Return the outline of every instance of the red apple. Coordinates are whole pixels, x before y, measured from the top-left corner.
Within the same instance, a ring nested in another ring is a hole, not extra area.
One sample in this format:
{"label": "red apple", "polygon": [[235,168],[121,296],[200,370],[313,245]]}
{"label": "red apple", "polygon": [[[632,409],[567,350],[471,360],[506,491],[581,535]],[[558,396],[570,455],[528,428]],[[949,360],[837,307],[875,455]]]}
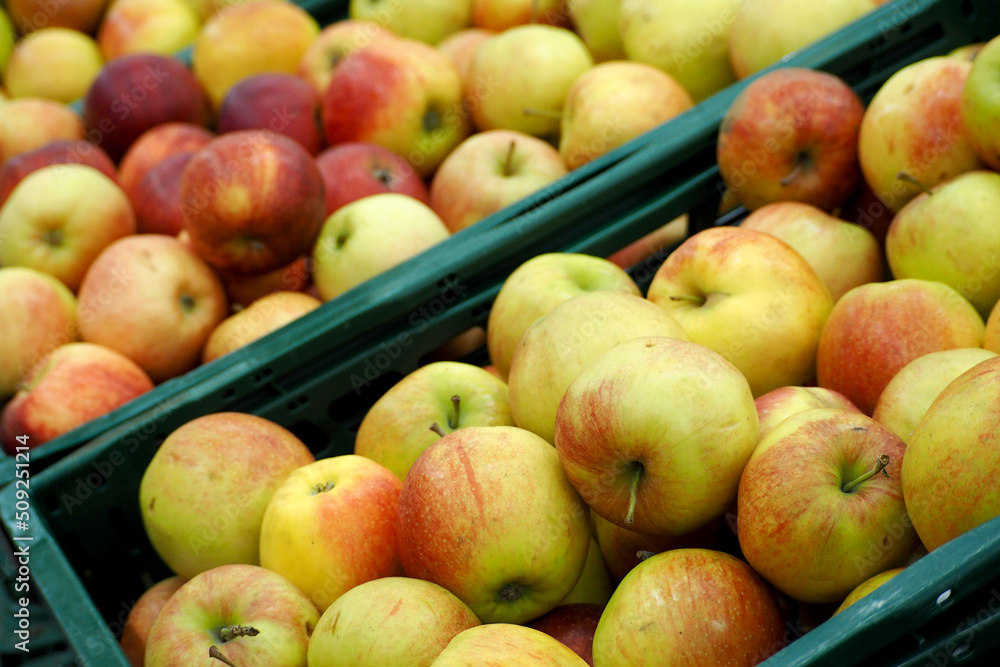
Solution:
{"label": "red apple", "polygon": [[373,21],[353,19],[344,19],[330,24],[323,29],[308,48],[300,61],[296,74],[313,85],[318,94],[322,95],[326,91],[334,69],[347,54],[364,48],[378,41],[395,38],[392,32]]}
{"label": "red apple", "polygon": [[384,193],[395,193],[408,195],[428,204],[428,192],[423,180],[406,160],[390,150],[376,144],[357,142],[348,142],[329,148],[318,155],[316,161],[324,180],[326,195],[326,210],[328,215],[345,205],[363,197]]}
{"label": "red apple", "polygon": [[131,197],[136,216],[137,232],[169,235],[174,236],[184,229],[184,218],[180,200],[180,186],[182,173],[194,152],[172,154],[147,172],[144,178],[133,189]]}
{"label": "red apple", "polygon": [[39,148],[52,141],[59,140],[80,140],[84,138],[84,127],[79,116],[68,106],[53,100],[34,98],[21,98],[4,101],[3,112],[0,116],[0,163],[8,160],[17,155]]}
{"label": "red apple", "polygon": [[241,130],[266,130],[287,136],[296,141],[310,154],[315,155],[322,149],[323,141],[319,125],[320,107],[320,96],[312,85],[298,77],[289,74],[267,73],[252,76],[242,80],[229,89],[218,112],[217,127],[219,134]]}
{"label": "red apple", "polygon": [[53,140],[36,149],[15,156],[7,160],[0,168],[0,207],[5,202],[13,189],[29,174],[43,167],[58,164],[82,164],[93,167],[113,181],[118,182],[118,175],[114,165],[105,152],[88,141],[80,140]]}
{"label": "red apple", "polygon": [[104,12],[108,0],[60,0],[54,3],[43,0],[8,0],[4,5],[15,27],[23,34],[47,27],[61,27],[70,28],[85,33],[92,33],[97,26]]}
{"label": "red apple", "polygon": [[792,415],[805,410],[817,408],[837,408],[857,412],[861,412],[852,402],[838,392],[818,387],[806,387],[786,386],[771,391],[754,400],[759,419],[760,437],[762,439],[785,419]]}
{"label": "red apple", "polygon": [[119,167],[120,181],[123,189],[131,198],[133,189],[142,181],[148,171],[168,157],[175,154],[195,151],[201,148],[214,138],[214,134],[201,126],[189,123],[169,122],[155,126],[138,137],[121,160]]}
{"label": "red apple", "polygon": [[560,606],[528,624],[528,627],[541,631],[558,640],[571,649],[589,665],[593,667],[593,637],[603,610],[601,605],[581,603]]}
{"label": "red apple", "polygon": [[171,596],[186,581],[177,575],[159,582],[146,590],[129,612],[123,628],[120,640],[122,650],[133,667],[144,667],[144,662],[146,645],[150,630],[157,616]]}
{"label": "red apple", "polygon": [[216,272],[220,278],[231,303],[245,307],[260,298],[277,291],[304,291],[310,283],[310,274],[309,257],[302,256],[286,266],[261,274],[247,274],[218,270]]}

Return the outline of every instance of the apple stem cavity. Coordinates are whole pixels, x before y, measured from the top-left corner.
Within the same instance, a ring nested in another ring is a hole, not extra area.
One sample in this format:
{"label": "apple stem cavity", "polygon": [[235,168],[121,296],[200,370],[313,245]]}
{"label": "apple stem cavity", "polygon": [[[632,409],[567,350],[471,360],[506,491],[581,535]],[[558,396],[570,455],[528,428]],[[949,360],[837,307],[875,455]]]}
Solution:
{"label": "apple stem cavity", "polygon": [[377,167],[372,172],[373,178],[387,188],[391,188],[393,184],[393,180],[392,173],[388,170],[381,167]]}
{"label": "apple stem cavity", "polygon": [[502,176],[511,176],[513,172],[512,169],[512,162],[516,144],[516,140],[511,140],[505,159]]}
{"label": "apple stem cavity", "polygon": [[896,177],[898,179],[916,186],[923,192],[929,195],[929,196],[933,194],[932,190],[920,181],[908,173],[900,171]]}
{"label": "apple stem cavity", "polygon": [[561,119],[563,115],[561,111],[550,110],[548,109],[531,108],[525,107],[522,111],[524,115],[550,118],[555,119]]}
{"label": "apple stem cavity", "polygon": [[498,592],[496,599],[499,602],[514,602],[521,598],[524,592],[524,588],[521,584],[515,583],[507,583],[502,586]]}
{"label": "apple stem cavity", "polygon": [[58,229],[54,229],[44,232],[43,239],[46,244],[52,247],[58,247],[62,246],[64,238],[63,230]]}
{"label": "apple stem cavity", "polygon": [[209,657],[218,660],[224,664],[230,667],[236,667],[236,665],[223,655],[217,646],[212,645],[209,650]]}
{"label": "apple stem cavity", "polygon": [[[327,492],[331,490],[335,487],[335,484],[331,482],[326,482],[324,483],[318,483],[313,487],[311,495],[318,495],[316,494]],[[253,632],[256,634],[256,631]]]}
{"label": "apple stem cavity", "polygon": [[639,462],[634,462],[629,466],[632,468],[631,477],[629,499],[629,503],[625,519],[626,525],[632,525],[634,521],[634,516],[637,500],[638,490],[639,484],[644,472],[644,466]]}
{"label": "apple stem cavity", "polygon": [[453,407],[453,413],[452,417],[449,417],[448,423],[448,427],[453,430],[459,429],[458,428],[460,417],[460,395],[452,395],[451,400]]}
{"label": "apple stem cavity", "polygon": [[879,457],[873,469],[861,475],[855,479],[843,485],[841,490],[845,493],[850,493],[859,485],[881,472],[887,477],[889,476],[885,469],[890,460],[888,454],[882,454]]}
{"label": "apple stem cavity", "polygon": [[692,295],[688,295],[677,295],[669,297],[671,301],[688,301],[696,304],[700,306],[704,303],[704,299],[700,297]]}
{"label": "apple stem cavity", "polygon": [[195,305],[195,301],[194,297],[189,294],[182,294],[180,298],[180,302],[181,306],[184,311],[191,311]]}
{"label": "apple stem cavity", "polygon": [[443,124],[441,115],[435,108],[428,108],[424,115],[422,123],[424,132],[431,133],[441,128]]}
{"label": "apple stem cavity", "polygon": [[784,187],[788,187],[795,178],[811,164],[812,160],[808,152],[800,151],[796,156],[795,164],[792,170],[786,176],[781,179],[780,184]]}
{"label": "apple stem cavity", "polygon": [[639,550],[635,553],[639,561],[642,562],[657,554],[653,551],[645,550]]}
{"label": "apple stem cavity", "polygon": [[433,422],[429,428],[429,429],[437,434],[441,437],[447,435],[445,431],[439,426],[437,422]]}

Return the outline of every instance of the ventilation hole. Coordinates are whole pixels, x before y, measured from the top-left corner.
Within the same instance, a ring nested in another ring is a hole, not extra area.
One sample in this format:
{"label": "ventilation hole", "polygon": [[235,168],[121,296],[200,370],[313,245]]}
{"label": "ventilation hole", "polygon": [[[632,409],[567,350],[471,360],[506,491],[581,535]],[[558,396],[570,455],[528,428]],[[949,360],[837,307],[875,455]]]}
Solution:
{"label": "ventilation hole", "polygon": [[443,289],[449,288],[457,282],[457,278],[456,274],[450,274],[442,279],[438,281],[437,286]]}
{"label": "ventilation hole", "polygon": [[235,389],[231,387],[224,390],[222,396],[222,400],[227,401],[233,398],[235,394]]}
{"label": "ventilation hole", "polygon": [[289,412],[293,412],[298,410],[309,403],[309,399],[307,395],[301,395],[293,400],[287,403],[286,408]]}
{"label": "ventilation hole", "polygon": [[948,600],[951,596],[951,588],[943,592],[937,597],[936,604],[941,605]]}

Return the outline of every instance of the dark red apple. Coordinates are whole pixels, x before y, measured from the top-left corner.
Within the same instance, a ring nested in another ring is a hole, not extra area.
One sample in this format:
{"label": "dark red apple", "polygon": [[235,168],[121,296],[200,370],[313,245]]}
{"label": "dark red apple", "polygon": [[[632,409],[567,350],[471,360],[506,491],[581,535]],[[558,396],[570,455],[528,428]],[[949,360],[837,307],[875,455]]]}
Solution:
{"label": "dark red apple", "polygon": [[426,204],[428,203],[428,193],[424,182],[407,161],[389,149],[374,144],[361,142],[349,142],[332,147],[322,152],[316,159],[326,187],[326,209],[328,214],[353,201],[371,195],[385,193],[397,193],[411,196]]}
{"label": "dark red apple", "polygon": [[603,610],[603,606],[587,603],[578,603],[559,606],[527,625],[532,628],[542,632],[556,639],[571,649],[585,661],[590,667],[594,667],[593,654],[593,637]]}
{"label": "dark red apple", "polygon": [[55,140],[31,151],[16,155],[5,162],[0,170],[0,206],[4,203],[12,190],[29,174],[43,167],[59,164],[82,164],[90,166],[100,171],[114,181],[118,183],[118,175],[114,164],[103,150],[88,141],[80,140]]}
{"label": "dark red apple", "polygon": [[134,189],[131,198],[136,216],[137,232],[163,234],[175,236],[184,228],[184,217],[180,202],[180,185],[183,171],[194,153],[187,152],[169,156],[151,169]]}
{"label": "dark red apple", "polygon": [[143,179],[148,171],[167,157],[181,153],[196,151],[213,139],[215,135],[204,127],[189,123],[172,122],[162,124],[150,129],[137,138],[121,160],[119,167],[119,180],[124,191],[131,197],[134,189]]}
{"label": "dark red apple", "polygon": [[316,155],[323,147],[323,138],[320,127],[321,100],[314,86],[301,78],[287,74],[267,73],[249,77],[234,85],[227,93],[220,107],[217,124],[218,133],[256,129],[267,130],[287,136],[296,141],[311,154]]}
{"label": "dark red apple", "polygon": [[144,53],[124,56],[107,63],[93,82],[84,99],[84,122],[87,139],[102,147],[113,160],[120,160],[135,140],[150,128],[169,122],[185,122],[204,126],[208,119],[208,103],[200,84],[181,62],[171,57],[155,54]]}

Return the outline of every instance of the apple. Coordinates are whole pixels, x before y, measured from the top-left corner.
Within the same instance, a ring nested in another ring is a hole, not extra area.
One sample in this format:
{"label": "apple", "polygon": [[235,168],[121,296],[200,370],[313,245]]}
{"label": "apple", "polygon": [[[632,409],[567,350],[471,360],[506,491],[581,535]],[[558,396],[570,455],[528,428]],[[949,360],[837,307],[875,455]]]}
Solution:
{"label": "apple", "polygon": [[0,271],[0,369],[0,405],[16,392],[30,370],[45,356],[58,347],[78,339],[76,298],[66,286],[54,277],[34,269],[18,267],[2,267]]}
{"label": "apple", "polygon": [[586,560],[580,576],[570,593],[560,602],[560,606],[582,604],[604,606],[613,594],[615,584],[604,561],[600,547],[595,537],[591,537]]}
{"label": "apple", "polygon": [[11,23],[10,18],[6,11],[0,6],[0,72],[5,68],[14,46],[17,35]]}
{"label": "apple", "polygon": [[120,181],[123,189],[132,198],[133,192],[148,172],[167,158],[180,153],[188,153],[198,150],[207,144],[215,137],[214,133],[199,125],[179,122],[167,122],[152,127],[137,138],[121,159],[119,167]]}
{"label": "apple", "polygon": [[396,514],[401,482],[392,472],[371,460],[357,455],[342,455],[320,460],[293,471],[277,489],[268,504],[260,526],[260,564],[286,577],[308,596],[321,612],[354,587],[377,578],[402,575],[397,547]]}
{"label": "apple", "polygon": [[97,32],[97,41],[104,58],[110,60],[133,53],[145,52],[172,55],[191,45],[197,37],[201,23],[200,18],[187,0],[112,0]]}
{"label": "apple", "polygon": [[737,9],[730,28],[729,51],[733,69],[737,77],[742,79],[778,61],[784,56],[813,43],[864,16],[886,0],[834,0],[818,4],[803,3],[796,0],[743,0]]}
{"label": "apple", "polygon": [[439,361],[461,361],[478,352],[486,342],[486,330],[480,326],[474,326],[451,338],[429,352],[422,358],[422,362],[427,363]]}
{"label": "apple", "polygon": [[1000,354],[1000,307],[994,306],[987,319],[982,347],[990,351]]}
{"label": "apple", "polygon": [[875,236],[862,226],[846,222],[808,204],[797,202],[775,202],[753,212],[740,223],[740,227],[767,233],[787,243],[806,260],[827,288],[835,302],[846,292],[859,285],[882,281],[884,272],[882,251]]}
{"label": "apple", "polygon": [[602,63],[582,73],[573,83],[566,96],[561,119],[559,151],[568,169],[575,169],[660,125],[694,105],[691,95],[672,77],[651,66],[636,62],[621,61]]}
{"label": "apple", "polygon": [[163,234],[176,236],[185,228],[185,222],[180,197],[180,188],[183,171],[194,154],[192,151],[170,155],[146,172],[145,176],[133,188],[130,196],[135,210],[137,233]]}
{"label": "apple", "polygon": [[94,168],[79,164],[60,164],[44,167],[30,174],[14,188],[0,212],[0,260],[2,266],[27,266],[53,275],[74,291],[78,289],[88,268],[102,250],[114,241],[135,233],[134,214],[126,196],[114,182]]}
{"label": "apple", "polygon": [[1000,39],[992,38],[977,54],[961,92],[961,103],[960,107],[962,126],[979,158],[994,169],[1000,169],[1000,124],[997,120],[997,109],[1000,109],[1000,79],[997,74],[1000,69]]}
{"label": "apple", "polygon": [[957,348],[980,347],[983,341],[985,325],[973,306],[952,288],[939,282],[905,279],[859,286],[841,297],[832,311],[822,333],[816,355],[817,385],[840,392],[866,414],[872,413],[883,390],[897,373],[911,361],[928,353]]}
{"label": "apple", "polygon": [[68,104],[83,96],[102,67],[104,62],[97,44],[91,37],[75,30],[64,28],[44,28],[29,34],[17,42],[3,72],[3,80],[6,90],[12,98],[27,97],[45,98]]}
{"label": "apple", "polygon": [[266,73],[250,76],[234,84],[226,94],[220,106],[217,121],[217,128],[220,134],[240,130],[267,130],[293,138],[311,155],[315,155],[322,149],[323,141],[318,123],[320,115],[320,96],[308,82],[290,74]]}
{"label": "apple", "polygon": [[789,416],[806,410],[820,408],[836,408],[860,413],[859,409],[849,400],[841,394],[830,389],[815,387],[786,386],[771,391],[755,399],[755,406],[758,414],[760,439],[762,439]]}
{"label": "apple", "polygon": [[358,665],[429,665],[458,633],[481,623],[467,605],[445,589],[431,582],[401,577],[387,577],[360,584],[345,593],[325,610],[309,644],[309,667],[354,667]]}
{"label": "apple", "polygon": [[324,27],[305,52],[296,70],[296,74],[313,85],[319,95],[323,95],[329,85],[333,70],[347,54],[364,48],[378,41],[394,39],[394,35],[375,22],[371,21],[343,19]]}
{"label": "apple", "polygon": [[584,567],[591,537],[585,506],[564,476],[555,451],[548,443],[529,432],[510,426],[467,427],[446,435],[425,450],[408,472],[399,498],[397,531],[400,557],[406,575],[438,583],[466,603],[483,623],[525,623],[551,610],[571,592]]}
{"label": "apple", "polygon": [[348,11],[350,19],[373,21],[399,37],[436,44],[448,36],[470,25],[473,6],[472,0],[412,0],[387,6],[379,0],[350,0]]}
{"label": "apple", "polygon": [[490,30],[499,33],[512,28],[531,24],[551,25],[566,28],[570,27],[567,11],[568,3],[563,3],[558,0],[472,0],[472,25],[478,28]]}
{"label": "apple", "polygon": [[685,331],[672,316],[648,301],[628,293],[607,290],[583,294],[558,305],[547,315],[537,321],[525,331],[513,353],[508,379],[510,405],[515,424],[536,434],[553,444],[557,409],[568,388],[581,371],[606,352],[620,343],[644,336],[658,336],[687,340]]}
{"label": "apple", "polygon": [[83,113],[87,139],[104,149],[113,160],[119,161],[134,142],[149,129],[165,123],[176,122],[205,125],[207,120],[207,109],[205,97],[198,82],[180,61],[160,54],[139,53],[119,57],[104,66],[87,92],[83,102]]}
{"label": "apple", "polygon": [[152,586],[143,593],[129,612],[120,637],[121,648],[132,667],[143,667],[148,636],[152,626],[163,607],[176,590],[186,581],[177,575],[163,580]]}
{"label": "apple", "polygon": [[833,613],[835,615],[841,612],[849,606],[857,602],[894,577],[905,569],[904,567],[899,567],[884,571],[871,577],[857,586],[843,601]]}
{"label": "apple", "polygon": [[564,102],[573,83],[579,75],[593,66],[593,60],[584,43],[571,30],[545,25],[526,25],[512,28],[486,40],[477,49],[470,66],[467,93],[474,123],[481,130],[508,129],[539,137],[552,137],[558,134]]}
{"label": "apple", "polygon": [[501,378],[506,380],[515,348],[526,330],[538,319],[552,311],[558,305],[574,297],[599,290],[610,290],[640,296],[639,289],[626,272],[614,264],[601,258],[575,253],[546,253],[528,260],[512,272],[504,282],[491,308],[487,326],[487,344],[490,360]]}
{"label": "apple", "polygon": [[387,148],[375,144],[360,142],[348,142],[326,149],[315,158],[324,181],[326,197],[326,211],[328,215],[345,205],[363,197],[384,193],[396,193],[408,195],[427,205],[428,197],[427,188],[420,176],[407,161]]}
{"label": "apple", "polygon": [[761,578],[744,562],[724,553],[705,549],[677,549],[652,556],[641,563],[622,581],[602,615],[594,636],[593,651],[596,665],[630,665],[636,667],[673,664],[750,666],[759,663],[784,646],[784,620],[775,596]]}
{"label": "apple", "polygon": [[987,317],[1000,298],[1000,261],[992,249],[1000,243],[1000,229],[990,222],[994,211],[1000,210],[1000,174],[991,171],[977,170],[959,175],[910,200],[893,219],[886,238],[886,256],[894,277],[933,280],[947,284],[972,303],[983,317]]}
{"label": "apple", "polygon": [[993,357],[977,364],[950,383],[932,403],[910,436],[902,470],[902,486],[907,511],[921,543],[931,552],[943,544],[1000,514],[1000,496],[994,483],[993,472],[1000,461],[1000,449],[997,445],[996,403],[997,387],[1000,380],[1000,359]]}
{"label": "apple", "polygon": [[226,316],[227,308],[225,293],[218,279],[204,262],[173,237],[155,234],[131,235],[112,243],[96,258],[87,273],[79,290],[78,314],[82,340],[108,346],[132,359],[158,383],[186,372],[198,364],[203,346],[212,331]]}
{"label": "apple", "polygon": [[755,397],[782,386],[795,386],[807,383],[814,376],[816,352],[822,330],[833,305],[829,291],[806,261],[788,245],[768,234],[738,227],[717,227],[704,230],[690,237],[667,258],[652,280],[646,297],[674,317],[692,341],[711,348],[735,365],[747,379]]}
{"label": "apple", "polygon": [[657,261],[666,257],[672,249],[686,238],[688,233],[688,214],[682,215],[650,233],[618,250],[607,257],[609,261],[624,269],[628,269],[637,265],[646,260]]}
{"label": "apple", "polygon": [[[629,60],[654,66],[672,77],[685,88],[696,101],[700,101],[725,88],[736,80],[730,60],[729,47],[730,29],[744,0],[715,0],[693,3],[682,0],[622,0],[617,19],[621,47]],[[596,0],[589,0],[584,6],[599,4]]]}
{"label": "apple", "polygon": [[542,632],[554,638],[571,649],[591,667],[593,667],[593,637],[605,605],[579,603],[574,604],[562,604],[546,614],[531,622],[528,627]]}
{"label": "apple", "polygon": [[575,0],[566,3],[566,10],[575,31],[582,39],[596,62],[626,59],[626,54],[619,26],[620,4],[619,0]]}
{"label": "apple", "polygon": [[213,106],[218,109],[229,89],[238,82],[252,75],[271,72],[294,74],[306,52],[319,32],[319,26],[315,19],[303,9],[290,2],[272,2],[259,0],[227,6],[216,13],[203,25],[193,46],[191,71],[204,88]]}
{"label": "apple", "polygon": [[541,189],[567,173],[562,157],[550,144],[537,138],[512,130],[493,130],[474,134],[456,147],[443,161],[433,177],[430,189],[430,205],[452,232],[457,232]]}
{"label": "apple", "polygon": [[443,222],[428,206],[409,196],[395,193],[385,193],[362,198],[340,208],[324,222],[313,250],[313,279],[323,300],[329,300],[373,277],[399,264],[447,238],[449,233]]}
{"label": "apple", "polygon": [[10,15],[11,20],[21,34],[48,27],[65,27],[89,34],[97,27],[104,12],[108,0],[62,0],[55,4],[40,0],[7,0],[4,5]]}
{"label": "apple", "polygon": [[43,167],[59,164],[82,164],[93,167],[113,181],[118,182],[117,170],[107,154],[98,147],[84,140],[53,140],[36,149],[15,156],[5,161],[0,168],[0,207],[5,202],[15,187],[29,174]]}
{"label": "apple", "polygon": [[261,130],[247,130],[228,133],[216,138],[195,153],[185,169],[181,178],[180,200],[191,242],[197,253],[216,268],[247,273],[262,273],[287,265],[310,249],[323,223],[325,209],[323,180],[315,161],[298,143],[284,136]]}
{"label": "apple", "polygon": [[406,159],[422,177],[430,175],[448,153],[463,140],[469,131],[466,115],[462,108],[463,93],[458,71],[443,53],[424,43],[406,39],[379,42],[344,57],[335,69],[323,100],[323,124],[328,145],[350,142],[375,143],[391,150]]}
{"label": "apple", "polygon": [[475,52],[485,40],[497,34],[495,31],[478,28],[466,28],[452,34],[437,44],[437,49],[448,57],[456,67],[466,95],[466,104],[468,100],[468,91],[472,88],[469,84],[469,73]]}
{"label": "apple", "polygon": [[304,444],[289,431],[273,422],[250,414],[223,412],[208,415],[191,420],[170,433],[157,450],[142,476],[139,493],[140,508],[147,536],[160,557],[176,574],[189,579],[201,572],[232,563],[258,564],[261,523],[271,497],[293,471],[312,462],[314,458]]}
{"label": "apple", "polygon": [[286,266],[261,274],[245,274],[222,271],[216,271],[222,282],[231,305],[246,307],[258,299],[278,291],[304,291],[310,283],[309,258],[303,255]]}
{"label": "apple", "polygon": [[306,667],[308,645],[319,618],[317,610],[303,593],[282,576],[255,565],[230,563],[198,574],[179,588],[164,606],[150,630],[145,657],[145,667],[167,667],[216,662],[243,667],[279,665],[286,667]]}
{"label": "apple", "polygon": [[755,79],[741,91],[728,109],[720,125],[717,148],[717,158],[722,178],[747,208],[753,210],[777,201],[800,201],[828,211],[844,204],[862,180],[858,163],[858,139],[865,108],[856,94],[842,79],[824,72],[790,66],[769,72]]}
{"label": "apple", "polygon": [[963,124],[961,113],[961,95],[971,68],[970,63],[947,57],[935,57],[922,60],[897,71],[876,93],[864,115],[858,143],[858,156],[867,183],[883,202],[897,212],[921,191],[966,172],[982,168],[982,163],[973,148],[968,130]]}
{"label": "apple", "polygon": [[540,631],[520,625],[505,623],[491,623],[466,630],[457,635],[430,665],[434,667],[464,667],[470,665],[481,667],[537,667],[542,664],[548,667],[582,667],[588,664],[571,649],[559,641]]}
{"label": "apple", "polygon": [[[701,527],[723,513],[735,496],[741,472],[758,441],[758,419],[748,384],[735,367],[710,349],[682,340],[654,336],[626,340],[586,365],[563,395],[555,421],[555,447],[569,481],[585,501],[601,518],[638,532],[659,535],[683,535]],[[515,384],[511,384],[512,408]],[[521,344],[529,342],[530,331]]]}
{"label": "apple", "polygon": [[12,455],[19,443],[15,438],[27,435],[29,446],[36,447],[118,407],[153,388],[153,383],[142,369],[122,354],[101,346],[77,342],[71,342],[54,349],[51,353],[41,359],[25,377],[19,389],[4,409],[0,426],[4,448]]}
{"label": "apple", "polygon": [[740,479],[738,501],[738,538],[743,554],[752,567],[779,590],[797,600],[810,603],[840,602],[851,590],[874,574],[904,563],[917,538],[906,515],[900,470],[905,466],[903,441],[886,427],[858,412],[827,408],[820,408],[796,413],[779,424],[757,446]]}
{"label": "apple", "polygon": [[379,398],[366,414],[356,435],[354,453],[376,461],[390,470],[403,480],[419,455],[441,437],[438,431],[447,433],[471,426],[492,426],[513,425],[505,383],[482,369],[469,364],[451,361],[444,361],[424,365],[406,376]]}
{"label": "apple", "polygon": [[202,351],[202,363],[207,363],[238,349],[280,328],[319,307],[322,303],[313,297],[300,292],[288,291],[278,291],[263,297],[219,323],[211,332]]}
{"label": "apple", "polygon": [[69,106],[53,100],[37,98],[20,98],[3,102],[3,112],[0,116],[0,164],[18,155],[37,149],[52,141],[61,140],[82,140],[84,136],[84,128],[80,118]]}

